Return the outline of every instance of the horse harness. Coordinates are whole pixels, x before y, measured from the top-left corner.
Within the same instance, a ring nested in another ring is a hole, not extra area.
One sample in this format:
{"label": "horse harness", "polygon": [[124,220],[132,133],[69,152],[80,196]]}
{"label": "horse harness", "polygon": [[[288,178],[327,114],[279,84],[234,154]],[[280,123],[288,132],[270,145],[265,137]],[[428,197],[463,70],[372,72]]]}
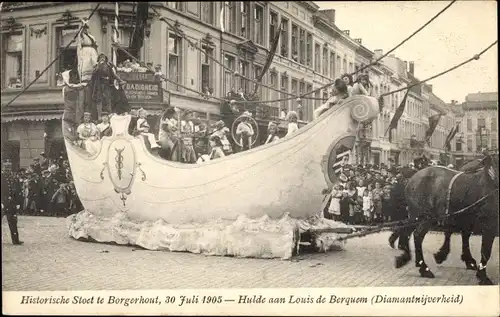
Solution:
{"label": "horse harness", "polygon": [[446,205],[445,214],[449,214],[449,210],[451,199],[451,193],[453,185],[456,180],[460,175],[464,174],[464,172],[458,172],[458,173],[454,175],[450,182],[448,186],[447,197]]}

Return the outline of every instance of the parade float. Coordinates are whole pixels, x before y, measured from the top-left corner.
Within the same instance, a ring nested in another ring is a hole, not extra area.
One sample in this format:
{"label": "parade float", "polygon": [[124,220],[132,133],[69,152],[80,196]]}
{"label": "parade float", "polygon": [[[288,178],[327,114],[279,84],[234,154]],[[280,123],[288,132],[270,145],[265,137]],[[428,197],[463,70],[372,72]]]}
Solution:
{"label": "parade float", "polygon": [[[95,141],[95,150],[91,154],[80,147],[74,130],[76,125],[70,126],[63,117],[63,132],[76,190],[85,210],[68,217],[69,235],[75,239],[138,246],[151,250],[184,251],[209,255],[288,259],[299,251],[301,238],[304,233],[316,232],[313,243],[319,252],[344,247],[337,237],[353,232],[349,226],[321,217],[325,188],[330,188],[337,180],[334,167],[343,155],[353,149],[359,125],[377,118],[379,106],[375,98],[367,96],[353,96],[336,105],[315,120],[291,135],[271,144],[262,145],[249,150],[199,164],[188,164],[166,160],[153,153],[144,135],[130,134],[129,128],[132,117],[128,112],[111,116],[110,121],[112,134]],[[63,92],[65,100],[65,118],[79,112],[92,83],[73,85],[66,78]]]}

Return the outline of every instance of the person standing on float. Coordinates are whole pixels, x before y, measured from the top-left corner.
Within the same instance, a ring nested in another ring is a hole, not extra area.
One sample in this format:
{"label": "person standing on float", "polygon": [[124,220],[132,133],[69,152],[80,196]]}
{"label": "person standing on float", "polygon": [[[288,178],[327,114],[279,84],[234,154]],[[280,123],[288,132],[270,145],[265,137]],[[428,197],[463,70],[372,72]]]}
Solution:
{"label": "person standing on float", "polygon": [[78,71],[82,82],[87,82],[91,79],[94,68],[98,62],[98,47],[97,43],[95,39],[89,32],[88,20],[84,19],[86,20],[82,20],[83,26],[82,30],[79,35],[77,45],[78,67]]}
{"label": "person standing on float", "polygon": [[238,125],[235,133],[236,135],[240,140],[240,145],[243,151],[251,149],[252,142],[252,138],[254,135],[254,130],[250,122],[250,119],[252,115],[249,111],[245,111],[241,117],[241,121]]}

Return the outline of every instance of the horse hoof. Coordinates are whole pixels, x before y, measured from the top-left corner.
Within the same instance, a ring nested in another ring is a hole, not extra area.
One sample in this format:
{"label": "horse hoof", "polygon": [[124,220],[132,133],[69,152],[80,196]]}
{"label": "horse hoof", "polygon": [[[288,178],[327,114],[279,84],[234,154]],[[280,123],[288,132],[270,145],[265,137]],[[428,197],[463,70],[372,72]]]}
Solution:
{"label": "horse hoof", "polygon": [[422,265],[418,262],[415,262],[415,267],[420,268],[421,266]]}
{"label": "horse hoof", "polygon": [[434,253],[434,258],[436,263],[438,264],[442,264],[446,259],[446,257],[442,255],[442,254],[438,252],[439,253]]}
{"label": "horse hoof", "polygon": [[423,270],[420,270],[420,273],[421,277],[428,278],[435,278],[435,276],[429,268],[427,268]]}
{"label": "horse hoof", "polygon": [[395,259],[395,266],[396,268],[400,268],[404,266],[409,262],[409,258],[407,256],[401,255],[402,256],[397,256]]}
{"label": "horse hoof", "polygon": [[479,283],[479,285],[494,285],[492,281],[487,277],[486,277],[482,279],[481,279]]}
{"label": "horse hoof", "polygon": [[475,262],[467,262],[465,263],[466,265],[466,269],[469,270],[475,270],[473,271],[477,270],[477,266]]}

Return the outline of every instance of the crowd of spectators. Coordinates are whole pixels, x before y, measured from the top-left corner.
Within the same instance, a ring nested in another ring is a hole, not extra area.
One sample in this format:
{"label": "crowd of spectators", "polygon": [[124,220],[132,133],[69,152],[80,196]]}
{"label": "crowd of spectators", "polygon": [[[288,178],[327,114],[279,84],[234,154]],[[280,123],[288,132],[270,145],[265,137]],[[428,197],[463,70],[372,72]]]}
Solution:
{"label": "crowd of spectators", "polygon": [[20,207],[20,214],[64,217],[77,212],[81,211],[83,207],[77,195],[70,168],[69,162],[61,156],[56,159],[47,159],[43,152],[40,158],[35,158],[32,164],[26,169],[21,169],[17,172],[19,196],[17,196],[19,200],[17,203]]}

